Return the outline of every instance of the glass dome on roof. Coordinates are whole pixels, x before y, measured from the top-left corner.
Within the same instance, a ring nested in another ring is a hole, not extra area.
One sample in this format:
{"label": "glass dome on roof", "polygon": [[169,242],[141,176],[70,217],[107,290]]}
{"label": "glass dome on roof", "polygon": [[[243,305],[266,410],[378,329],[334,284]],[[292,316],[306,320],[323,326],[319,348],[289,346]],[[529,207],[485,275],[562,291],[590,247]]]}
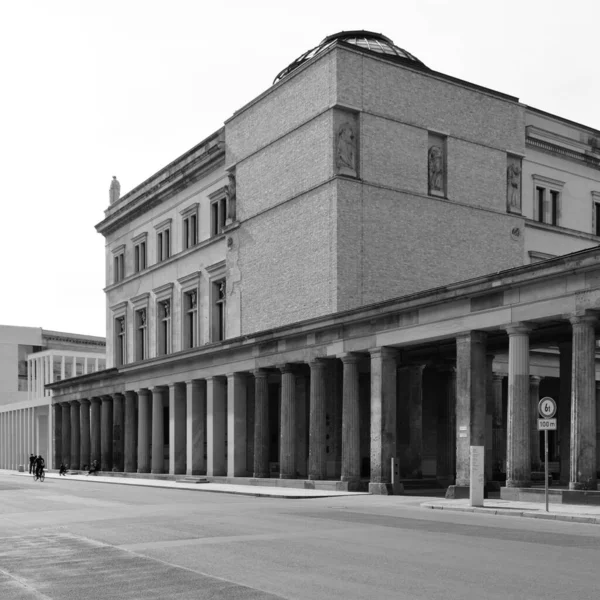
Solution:
{"label": "glass dome on roof", "polygon": [[337,41],[347,43],[369,51],[411,62],[423,68],[428,68],[418,58],[401,48],[397,46],[388,38],[381,34],[363,30],[340,32],[327,37],[317,46],[304,53],[279,73],[273,82],[276,83],[282,79],[305,62],[312,58],[332,45]]}

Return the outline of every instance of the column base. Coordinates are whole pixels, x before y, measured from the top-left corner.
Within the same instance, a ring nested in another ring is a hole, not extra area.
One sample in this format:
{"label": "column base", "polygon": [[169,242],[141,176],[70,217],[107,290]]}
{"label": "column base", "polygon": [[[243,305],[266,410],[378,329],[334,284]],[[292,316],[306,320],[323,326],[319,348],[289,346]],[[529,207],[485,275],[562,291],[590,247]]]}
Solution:
{"label": "column base", "polygon": [[589,490],[596,491],[598,488],[597,481],[593,480],[587,482],[569,482],[568,487],[569,485],[569,490]]}
{"label": "column base", "polygon": [[[448,499],[470,499],[470,485],[449,485],[446,491],[445,498]],[[484,498],[488,498],[488,486],[487,483],[484,487]]]}
{"label": "column base", "polygon": [[150,468],[138,468],[137,471],[137,473],[143,474],[146,473],[150,473]]}
{"label": "column base", "polygon": [[256,473],[257,472],[253,473],[253,478],[270,478],[270,473],[268,472],[260,472]]}
{"label": "column base", "polygon": [[317,474],[309,474],[307,478],[309,480],[319,481],[325,479],[323,475]]}
{"label": "column base", "polygon": [[356,476],[352,476],[342,475],[340,478],[341,481],[348,482],[352,482],[352,483],[360,481],[360,477]]}
{"label": "column base", "polygon": [[297,477],[295,473],[293,474],[280,473],[279,478],[282,479],[296,479]]}
{"label": "column base", "polygon": [[164,469],[151,469],[151,473],[154,474],[165,474],[165,473]]}
{"label": "column base", "polygon": [[377,483],[369,482],[368,491],[370,494],[379,495],[394,495],[394,491],[391,483]]}
{"label": "column base", "polygon": [[529,480],[525,480],[507,479],[506,483],[506,487],[511,487],[526,488],[531,487],[531,481]]}

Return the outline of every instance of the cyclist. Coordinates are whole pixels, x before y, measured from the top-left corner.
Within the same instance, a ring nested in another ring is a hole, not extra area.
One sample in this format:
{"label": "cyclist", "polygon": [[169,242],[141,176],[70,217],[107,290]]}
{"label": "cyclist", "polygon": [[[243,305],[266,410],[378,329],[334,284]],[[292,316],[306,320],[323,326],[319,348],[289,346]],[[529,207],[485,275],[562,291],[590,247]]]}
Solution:
{"label": "cyclist", "polygon": [[45,464],[44,458],[40,455],[36,457],[35,466],[35,470],[36,478],[40,478],[43,472]]}

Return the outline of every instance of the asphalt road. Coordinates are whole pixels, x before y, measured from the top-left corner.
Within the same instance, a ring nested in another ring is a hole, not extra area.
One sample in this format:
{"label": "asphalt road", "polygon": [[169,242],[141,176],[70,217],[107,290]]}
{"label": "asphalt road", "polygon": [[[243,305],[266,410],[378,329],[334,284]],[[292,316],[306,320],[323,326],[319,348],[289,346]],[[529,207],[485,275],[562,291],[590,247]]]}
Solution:
{"label": "asphalt road", "polygon": [[212,493],[47,479],[43,484],[21,477],[0,474],[0,600],[209,599],[408,599],[598,599],[600,595],[600,526],[421,509],[419,498],[364,496],[297,500],[251,497]]}

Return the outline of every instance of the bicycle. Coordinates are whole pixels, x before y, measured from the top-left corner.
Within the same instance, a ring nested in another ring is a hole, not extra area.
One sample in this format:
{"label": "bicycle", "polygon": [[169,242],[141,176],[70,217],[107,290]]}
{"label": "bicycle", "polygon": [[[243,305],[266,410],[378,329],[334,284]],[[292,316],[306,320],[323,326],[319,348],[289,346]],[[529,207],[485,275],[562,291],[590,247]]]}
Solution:
{"label": "bicycle", "polygon": [[39,474],[39,476],[37,472],[34,472],[34,481],[37,481],[38,479],[42,482],[44,482],[45,478],[45,472],[43,468]]}

